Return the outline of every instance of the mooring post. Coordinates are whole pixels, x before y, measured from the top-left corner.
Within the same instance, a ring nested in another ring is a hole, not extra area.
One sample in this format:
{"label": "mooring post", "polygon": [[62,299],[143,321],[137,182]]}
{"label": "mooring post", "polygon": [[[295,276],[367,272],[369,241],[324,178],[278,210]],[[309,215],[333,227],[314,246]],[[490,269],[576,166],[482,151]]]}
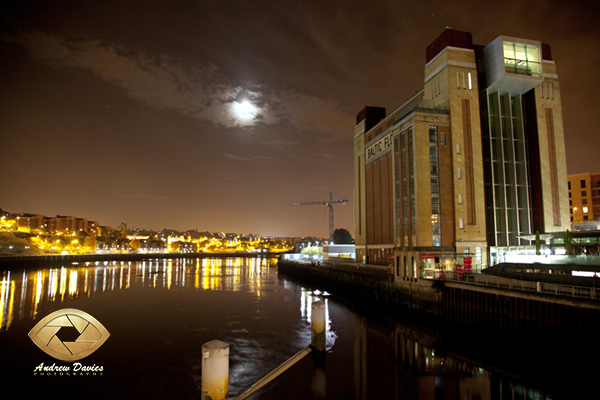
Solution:
{"label": "mooring post", "polygon": [[316,351],[312,353],[312,366],[311,387],[314,398],[326,398],[326,385],[325,356],[326,352],[322,351]]}
{"label": "mooring post", "polygon": [[325,351],[326,347],[326,315],[325,317],[326,306],[325,302],[321,301],[316,302],[312,303],[311,318],[311,346],[314,350],[319,351]]}
{"label": "mooring post", "polygon": [[202,376],[201,393],[202,400],[223,400],[228,398],[229,368],[229,345],[219,340],[213,340],[202,345]]}

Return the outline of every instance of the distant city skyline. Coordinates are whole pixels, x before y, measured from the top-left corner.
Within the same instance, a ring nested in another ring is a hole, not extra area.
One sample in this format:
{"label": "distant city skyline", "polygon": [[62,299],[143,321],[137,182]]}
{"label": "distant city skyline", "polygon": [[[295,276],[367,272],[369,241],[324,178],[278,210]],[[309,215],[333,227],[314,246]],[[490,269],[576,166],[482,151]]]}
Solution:
{"label": "distant city skyline", "polygon": [[600,60],[599,1],[548,1],[485,3],[458,1],[447,5],[427,2],[405,4],[321,1],[317,3],[268,1],[184,2],[55,2],[33,1],[0,5],[0,127],[3,149],[0,166],[3,176],[0,207],[11,212],[84,216],[111,227],[126,222],[129,226],[157,230],[163,229],[250,232],[283,237],[328,236],[328,209],[321,205],[291,207],[291,203],[327,200],[331,191],[336,199],[350,199],[348,206],[335,205],[335,228],[347,229],[354,235],[353,132],[357,114],[365,105],[386,107],[389,113],[423,86],[423,66],[424,50],[446,28],[472,32],[475,44],[487,44],[499,34],[532,39],[551,44],[552,58],[557,61],[565,129],[568,174],[600,172],[600,147],[595,126],[600,76],[596,70]]}

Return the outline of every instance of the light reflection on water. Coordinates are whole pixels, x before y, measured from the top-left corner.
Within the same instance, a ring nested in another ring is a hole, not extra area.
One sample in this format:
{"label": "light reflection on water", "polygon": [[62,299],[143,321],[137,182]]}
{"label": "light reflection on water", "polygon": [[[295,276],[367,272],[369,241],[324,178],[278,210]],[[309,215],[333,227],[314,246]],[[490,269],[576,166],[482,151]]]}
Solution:
{"label": "light reflection on water", "polygon": [[254,279],[268,273],[274,262],[272,258],[223,258],[173,259],[159,259],[137,262],[103,262],[76,264],[65,267],[26,271],[7,271],[2,274],[0,298],[0,330],[8,330],[15,317],[21,319],[25,317],[36,319],[39,304],[43,301],[60,302],[81,297],[88,297],[98,293],[127,289],[134,285],[138,285],[164,289],[191,288],[209,290],[239,291],[244,285],[246,291],[253,292],[260,296],[263,283],[261,279]]}
{"label": "light reflection on water", "polygon": [[41,362],[50,363],[56,361],[44,355],[26,336],[37,320],[56,309],[77,308],[94,315],[112,334],[103,347],[86,359],[86,363],[104,365],[107,371],[102,380],[85,381],[87,396],[122,398],[198,398],[201,379],[201,345],[217,338],[230,345],[230,399],[310,343],[311,304],[319,300],[326,302],[327,340],[326,366],[319,366],[310,356],[304,359],[257,396],[266,399],[306,399],[315,398],[342,399],[430,399],[555,398],[549,393],[455,356],[435,350],[437,335],[417,329],[408,321],[382,323],[340,304],[334,295],[278,278],[275,258],[245,258],[203,258],[86,264],[36,270],[15,270],[2,273],[0,305],[0,351],[6,364],[15,366],[10,381],[28,388],[40,388],[39,396],[50,382],[58,389],[64,389],[66,381],[49,377],[43,381],[32,379],[31,370]]}

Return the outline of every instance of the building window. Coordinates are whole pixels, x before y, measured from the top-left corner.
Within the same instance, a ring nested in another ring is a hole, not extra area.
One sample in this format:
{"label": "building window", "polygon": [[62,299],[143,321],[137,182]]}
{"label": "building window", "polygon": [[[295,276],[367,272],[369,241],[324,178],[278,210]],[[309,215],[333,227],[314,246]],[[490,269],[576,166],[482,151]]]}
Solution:
{"label": "building window", "polygon": [[580,183],[580,187],[582,188],[586,188],[586,182],[585,180],[581,180]]}
{"label": "building window", "polygon": [[542,73],[540,52],[539,46],[527,45],[521,43],[503,42],[503,51],[505,72],[508,73],[532,76],[541,77]]}
{"label": "building window", "polygon": [[414,159],[413,140],[412,127],[408,127],[408,148],[409,170],[410,197],[411,239],[411,246],[417,246],[416,223],[416,205],[415,203],[416,199],[415,192]]}
{"label": "building window", "polygon": [[432,238],[433,246],[441,246],[441,224],[440,215],[441,211],[440,198],[439,158],[438,151],[438,132],[436,126],[429,126],[429,137],[430,159],[430,173],[431,191],[432,213],[431,220],[432,218]]}
{"label": "building window", "polygon": [[581,195],[582,197],[586,197],[587,195],[587,191],[581,191]]}
{"label": "building window", "polygon": [[588,213],[588,207],[582,207],[584,213]]}
{"label": "building window", "polygon": [[568,181],[568,189],[571,190],[571,183],[572,182]]}
{"label": "building window", "polygon": [[401,175],[402,189],[403,229],[403,238],[404,246],[407,247],[408,245],[408,234],[409,230],[408,217],[408,201],[407,178],[406,165],[407,157],[407,153],[405,135],[404,130],[401,134]]}
{"label": "building window", "polygon": [[460,229],[464,229],[464,220],[463,218],[459,218],[459,227]]}
{"label": "building window", "polygon": [[462,168],[457,168],[457,177],[458,179],[462,179]]}
{"label": "building window", "polygon": [[460,154],[461,150],[460,152],[460,145],[458,142],[456,145],[456,154]]}
{"label": "building window", "polygon": [[444,133],[440,133],[440,145],[442,146],[446,146],[446,134]]}
{"label": "building window", "polygon": [[569,200],[569,205],[572,206],[572,200]]}
{"label": "building window", "polygon": [[472,90],[472,82],[471,73],[468,73],[468,89],[471,90]]}
{"label": "building window", "polygon": [[569,193],[569,198],[573,197],[572,196],[572,194],[570,191]]}
{"label": "building window", "polygon": [[394,165],[395,183],[395,195],[396,227],[396,241],[398,245],[402,245],[402,234],[401,230],[402,226],[401,219],[401,194],[400,187],[401,183],[400,176],[400,166],[402,162],[400,158],[399,147],[399,138],[397,134],[394,138],[394,147],[395,161]]}
{"label": "building window", "polygon": [[584,215],[583,218],[584,220],[588,220],[588,216],[586,215]]}
{"label": "building window", "polygon": [[463,198],[462,193],[459,193],[458,196],[458,202],[459,204],[463,204]]}
{"label": "building window", "polygon": [[587,204],[587,199],[582,199],[582,204]]}

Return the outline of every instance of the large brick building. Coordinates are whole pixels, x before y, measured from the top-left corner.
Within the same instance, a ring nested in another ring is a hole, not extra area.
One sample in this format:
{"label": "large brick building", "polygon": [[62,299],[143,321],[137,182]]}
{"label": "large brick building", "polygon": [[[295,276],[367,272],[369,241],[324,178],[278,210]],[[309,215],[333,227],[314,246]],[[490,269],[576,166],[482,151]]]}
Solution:
{"label": "large brick building", "polygon": [[379,107],[366,107],[358,113],[354,137],[356,259],[384,265],[394,264],[395,275],[410,278],[421,276],[429,270],[453,269],[467,260],[477,266],[493,264],[506,253],[531,244],[518,237],[525,234],[565,231],[570,225],[560,88],[549,46],[538,41],[504,36],[500,36],[486,46],[474,45],[470,33],[447,29],[426,50],[424,87],[402,105],[390,113]]}
{"label": "large brick building", "polygon": [[600,221],[600,173],[582,173],[584,174],[568,175],[569,202],[570,208],[570,218],[573,223],[577,223],[591,221]]}

